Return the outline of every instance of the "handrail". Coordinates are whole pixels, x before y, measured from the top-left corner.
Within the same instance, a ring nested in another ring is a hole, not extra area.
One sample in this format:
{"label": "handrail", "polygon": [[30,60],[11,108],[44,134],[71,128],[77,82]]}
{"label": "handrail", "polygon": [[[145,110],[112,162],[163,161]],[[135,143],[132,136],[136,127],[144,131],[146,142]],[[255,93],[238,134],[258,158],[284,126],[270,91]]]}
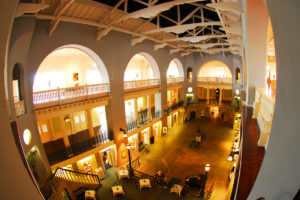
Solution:
{"label": "handrail", "polygon": [[79,86],[62,88],[58,88],[56,89],[33,92],[33,104],[39,104],[57,101],[79,97],[92,95],[102,93],[108,92],[108,83],[100,83],[102,84],[98,84]]}
{"label": "handrail", "polygon": [[232,83],[232,78],[228,78],[212,77],[197,77],[197,79],[198,83],[211,84],[224,84],[228,85],[226,84],[231,85]]}
{"label": "handrail", "polygon": [[182,82],[184,81],[184,77],[168,77],[167,80],[167,84],[170,84]]}
{"label": "handrail", "polygon": [[102,131],[102,134],[98,134],[91,138],[82,141],[75,144],[72,144],[68,147],[66,147],[62,148],[50,153],[47,153],[47,157],[50,164],[52,165],[57,163],[75,156],[87,151],[97,146],[105,144],[111,141],[113,136],[114,135],[110,132]]}
{"label": "handrail", "polygon": [[45,199],[51,199],[51,197],[54,193],[58,192],[62,182],[66,181],[70,182],[79,182],[87,184],[98,185],[99,188],[101,184],[98,175],[79,172],[71,170],[60,168],[56,168],[55,172],[52,175],[47,181],[46,186],[47,184],[50,188],[50,190],[48,194],[44,194]]}
{"label": "handrail", "polygon": [[124,81],[124,89],[126,90],[136,88],[145,88],[145,87],[147,88],[155,86],[160,85],[160,79],[147,79],[145,80],[138,80],[128,81]]}

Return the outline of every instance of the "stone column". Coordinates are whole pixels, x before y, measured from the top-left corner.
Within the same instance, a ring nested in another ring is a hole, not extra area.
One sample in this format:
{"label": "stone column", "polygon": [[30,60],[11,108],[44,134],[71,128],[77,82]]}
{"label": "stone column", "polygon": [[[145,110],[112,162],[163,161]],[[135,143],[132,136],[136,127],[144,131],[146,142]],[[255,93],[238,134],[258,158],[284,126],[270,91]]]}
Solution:
{"label": "stone column", "polygon": [[[63,116],[60,116],[60,120],[61,128],[63,136],[63,139],[65,147],[69,147],[70,145],[70,144],[67,133],[65,125],[65,121]],[[51,120],[52,119],[48,120],[51,121]],[[51,125],[52,127],[52,122]]]}
{"label": "stone column", "polygon": [[219,104],[223,103],[222,102],[223,96],[222,98],[223,94],[223,90],[224,89],[220,88],[219,100]]}
{"label": "stone column", "polygon": [[97,168],[100,168],[101,167],[105,173],[105,168],[103,160],[103,154],[98,152],[96,152],[95,155],[96,162],[97,164]]}
{"label": "stone column", "polygon": [[89,133],[90,138],[93,138],[95,135],[93,126],[91,113],[91,109],[87,109],[86,112],[87,118],[87,122]]}
{"label": "stone column", "polygon": [[137,123],[137,127],[139,127],[139,123],[138,112],[137,99],[138,98],[134,99],[134,103],[135,117]]}
{"label": "stone column", "polygon": [[210,92],[210,88],[207,88],[207,104],[209,104],[209,98]]}

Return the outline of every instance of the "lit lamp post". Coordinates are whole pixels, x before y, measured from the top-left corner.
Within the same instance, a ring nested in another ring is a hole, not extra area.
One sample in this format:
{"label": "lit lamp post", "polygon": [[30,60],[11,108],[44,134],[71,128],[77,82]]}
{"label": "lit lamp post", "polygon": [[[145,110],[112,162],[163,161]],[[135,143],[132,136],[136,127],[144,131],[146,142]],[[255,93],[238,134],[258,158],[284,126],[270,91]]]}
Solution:
{"label": "lit lamp post", "polygon": [[205,193],[205,188],[207,180],[208,171],[209,171],[211,166],[209,165],[211,164],[206,164],[205,167],[205,178],[203,188],[201,195],[201,197],[204,197]]}
{"label": "lit lamp post", "polygon": [[123,139],[124,137],[126,144],[127,142],[126,147],[128,151],[129,165],[129,174],[132,175],[133,175],[133,171],[131,166],[131,162],[130,149],[130,144],[128,142],[128,137],[125,130],[121,128],[120,127],[120,131],[124,132],[123,133]]}
{"label": "lit lamp post", "polygon": [[130,144],[126,144],[126,147],[128,151],[129,163],[129,174],[132,175],[133,175],[133,171],[131,166],[131,162],[130,149]]}

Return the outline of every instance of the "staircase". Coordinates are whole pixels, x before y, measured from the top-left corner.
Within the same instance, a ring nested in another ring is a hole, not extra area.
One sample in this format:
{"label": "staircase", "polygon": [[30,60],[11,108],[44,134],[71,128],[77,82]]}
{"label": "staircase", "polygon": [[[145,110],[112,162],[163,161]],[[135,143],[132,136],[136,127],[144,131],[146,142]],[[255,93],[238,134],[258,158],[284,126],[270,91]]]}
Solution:
{"label": "staircase", "polygon": [[101,186],[100,181],[98,175],[92,174],[83,173],[65,169],[59,168],[57,168],[54,173],[49,179],[45,185],[42,190],[44,195],[45,199],[50,200],[60,200],[61,198],[63,188],[64,189],[68,190],[69,193],[72,198],[76,199],[73,194],[72,192],[77,189],[81,187],[84,187],[92,190],[96,190],[97,189]]}

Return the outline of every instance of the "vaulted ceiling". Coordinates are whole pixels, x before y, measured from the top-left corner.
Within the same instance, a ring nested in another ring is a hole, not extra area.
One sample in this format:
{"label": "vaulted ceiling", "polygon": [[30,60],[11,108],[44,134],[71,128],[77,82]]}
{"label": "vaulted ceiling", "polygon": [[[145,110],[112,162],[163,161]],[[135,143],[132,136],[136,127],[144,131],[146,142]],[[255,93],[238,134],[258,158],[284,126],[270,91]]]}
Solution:
{"label": "vaulted ceiling", "polygon": [[21,0],[17,8],[16,17],[23,16],[46,20],[50,20],[49,31],[49,38],[61,21],[83,24],[97,27],[97,32],[95,32],[95,39],[100,40],[107,35],[113,30],[125,33],[132,36],[131,44],[133,46],[146,40],[151,40],[155,42],[154,49],[169,48],[171,54],[178,52],[183,56],[199,51],[202,57],[205,53],[208,54],[222,53],[225,55],[229,53],[241,55],[241,50],[242,30],[241,19],[242,9],[239,0],[94,0]]}

